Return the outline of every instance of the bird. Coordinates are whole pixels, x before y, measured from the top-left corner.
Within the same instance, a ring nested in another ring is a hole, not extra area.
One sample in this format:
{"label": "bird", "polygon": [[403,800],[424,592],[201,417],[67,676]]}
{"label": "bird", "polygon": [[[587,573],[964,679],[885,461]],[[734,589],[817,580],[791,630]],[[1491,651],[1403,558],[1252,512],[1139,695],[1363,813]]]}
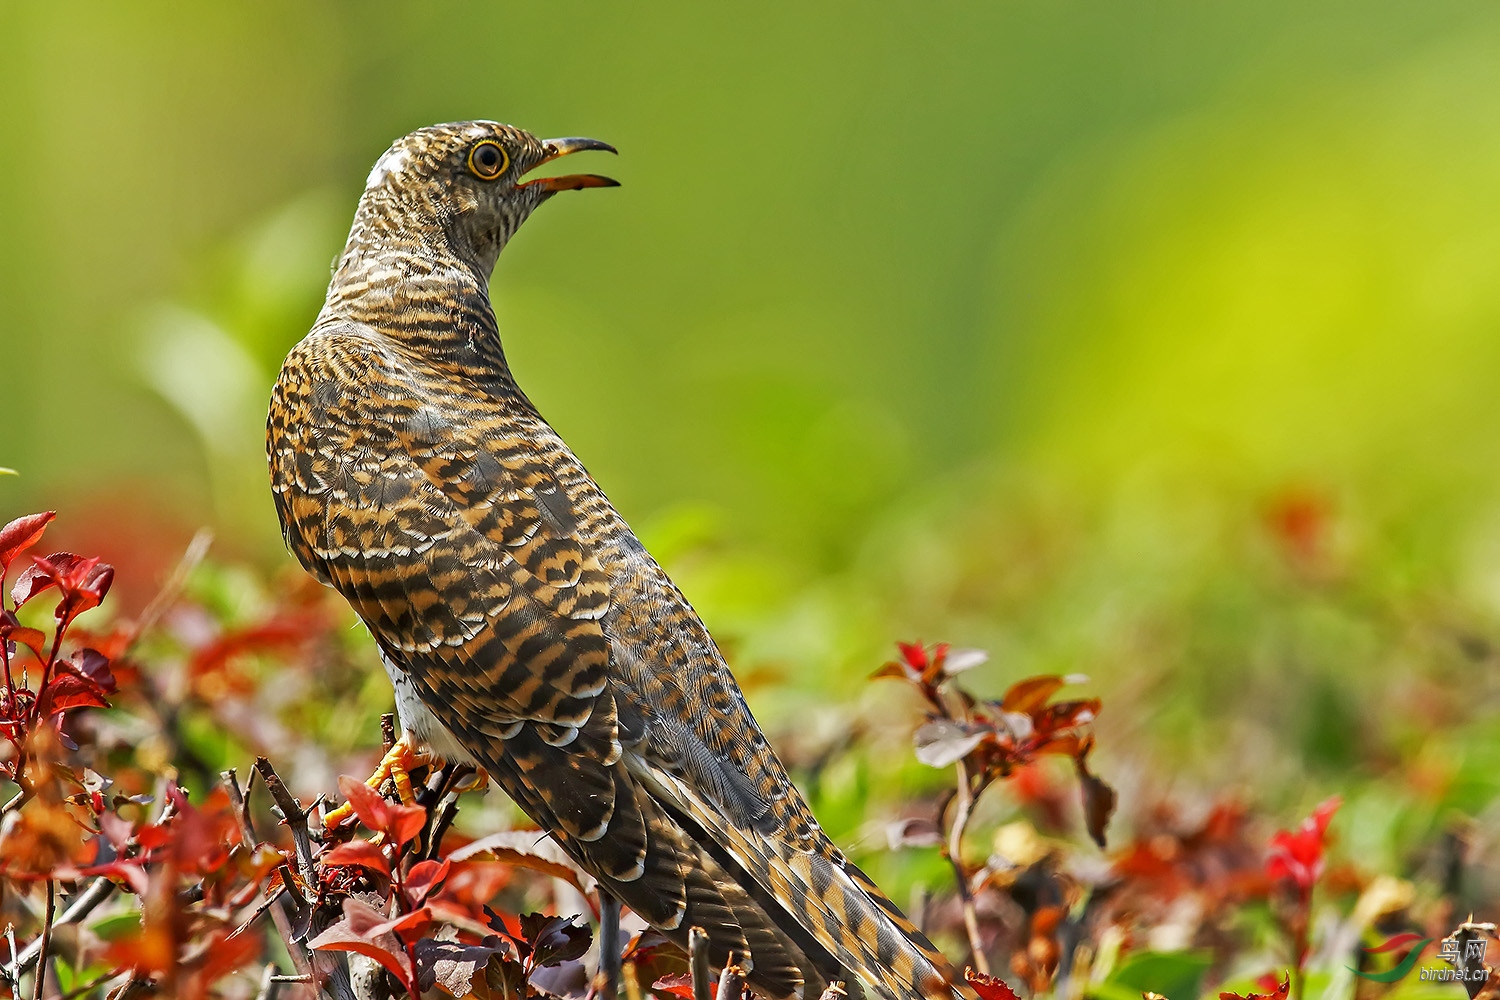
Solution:
{"label": "bird", "polygon": [[952,1000],[966,996],[942,955],[823,831],[762,732],[718,647],[691,605],[518,385],[506,360],[489,294],[489,279],[502,250],[536,208],[562,191],[618,186],[602,175],[532,176],[537,167],[582,151],[616,151],[591,138],[540,139],[525,130],[489,120],[422,127],[398,140],[374,163],[315,323],[288,353],[273,390],[267,423],[267,452],[274,500],[286,544],[306,571],[344,596],[368,628],[393,686],[401,734],[382,770],[434,760],[480,768],[611,895],[684,948],[692,926],[704,928],[715,966],[742,960],[752,988],[767,998],[817,997],[830,983],[891,1000]]}

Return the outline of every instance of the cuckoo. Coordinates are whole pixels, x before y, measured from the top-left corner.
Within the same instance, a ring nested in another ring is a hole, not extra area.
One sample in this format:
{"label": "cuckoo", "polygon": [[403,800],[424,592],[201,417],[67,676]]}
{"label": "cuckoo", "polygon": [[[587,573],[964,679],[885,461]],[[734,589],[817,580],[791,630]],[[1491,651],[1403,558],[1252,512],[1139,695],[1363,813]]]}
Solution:
{"label": "cuckoo", "polygon": [[941,954],[825,835],[758,726],[714,641],[690,605],[516,383],[502,349],[487,284],[499,254],[533,210],[559,192],[617,184],[597,174],[527,177],[539,165],[583,150],[615,150],[599,140],[543,139],[501,123],[475,121],[423,128],[395,142],[373,166],[316,323],[288,355],[274,389],[268,422],[268,455],[275,502],[287,544],[306,570],[346,598],[369,629],[394,688],[401,730],[395,757],[469,763],[483,770],[610,894],[680,944],[694,925],[706,929],[716,965],[749,954],[751,985],[766,997],[816,997],[830,981],[898,1000],[958,997]]}

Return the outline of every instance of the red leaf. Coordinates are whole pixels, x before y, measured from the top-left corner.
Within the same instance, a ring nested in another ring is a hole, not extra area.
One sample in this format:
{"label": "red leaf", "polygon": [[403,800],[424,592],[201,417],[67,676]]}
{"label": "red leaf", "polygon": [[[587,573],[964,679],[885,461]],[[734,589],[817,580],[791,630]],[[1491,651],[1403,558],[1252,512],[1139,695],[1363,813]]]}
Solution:
{"label": "red leaf", "polygon": [[1272,837],[1266,872],[1270,878],[1291,881],[1303,895],[1310,893],[1323,871],[1327,828],[1332,817],[1341,804],[1341,799],[1336,796],[1322,803],[1301,825],[1297,831],[1279,831]]}
{"label": "red leaf", "polygon": [[40,713],[45,716],[55,715],[72,708],[83,707],[109,707],[109,703],[94,683],[73,673],[59,671],[48,682],[39,699]]}
{"label": "red leaf", "polygon": [[425,936],[427,930],[431,928],[435,920],[435,915],[432,909],[424,906],[391,922],[390,928],[406,942],[414,942]]}
{"label": "red leaf", "polygon": [[381,927],[388,922],[372,907],[351,898],[345,898],[343,905],[344,917],[308,942],[313,949],[349,951],[365,955],[375,960],[392,972],[407,989],[411,989],[413,971],[404,947],[393,933]]}
{"label": "red leaf", "polygon": [[971,967],[966,967],[964,975],[966,980],[981,1000],[1019,1000],[1018,996],[1010,986],[999,978],[975,972]]}
{"label": "red leaf", "polygon": [[54,617],[64,627],[80,614],[100,604],[111,586],[114,574],[113,567],[100,561],[97,557],[85,558],[64,551],[45,557],[31,557],[34,564],[19,576],[12,590],[12,596],[17,608],[55,585],[62,595]]}
{"label": "red leaf", "polygon": [[1045,708],[1048,699],[1067,682],[1059,675],[1045,675],[1024,679],[1011,686],[1006,692],[1001,703],[1004,711],[1034,714]]}
{"label": "red leaf", "polygon": [[652,989],[664,992],[683,1000],[693,1000],[694,994],[691,976],[686,973],[663,976],[652,984]]}
{"label": "red leaf", "polygon": [[419,906],[424,902],[429,894],[446,879],[453,863],[449,859],[441,861],[425,860],[413,866],[405,881],[405,888],[408,899],[412,906]]}
{"label": "red leaf", "polygon": [[1275,988],[1274,992],[1241,994],[1229,991],[1219,993],[1220,1000],[1286,1000],[1289,994],[1290,982],[1289,972]]}
{"label": "red leaf", "polygon": [[378,792],[353,777],[345,775],[339,777],[339,788],[345,799],[362,823],[370,830],[384,832],[389,822],[389,805]]}
{"label": "red leaf", "polygon": [[387,832],[398,846],[413,840],[420,835],[427,822],[427,811],[418,805],[391,805],[392,821]]}
{"label": "red leaf", "polygon": [[0,577],[2,577],[16,556],[37,542],[43,534],[47,525],[55,518],[56,513],[50,511],[24,516],[13,520],[0,529]]}
{"label": "red leaf", "polygon": [[7,609],[0,609],[0,642],[13,641],[28,647],[39,660],[43,658],[46,641],[46,635],[40,630],[21,626],[13,612]]}
{"label": "red leaf", "polygon": [[127,860],[116,860],[105,864],[77,869],[80,876],[103,876],[123,882],[137,895],[144,896],[148,887],[148,877],[141,863],[141,859],[131,859]]}
{"label": "red leaf", "polygon": [[117,682],[110,668],[110,662],[108,658],[96,650],[89,648],[82,648],[61,664],[63,668],[73,672],[95,684],[105,694],[114,693],[117,689]]}
{"label": "red leaf", "polygon": [[338,781],[341,792],[363,824],[370,830],[385,833],[399,847],[419,835],[426,821],[426,811],[418,806],[408,806],[389,803],[378,792],[350,776],[341,776]]}
{"label": "red leaf", "polygon": [[382,850],[370,842],[358,839],[337,846],[319,859],[322,863],[335,866],[344,865],[357,865],[373,869],[389,878],[391,874],[389,864]]}

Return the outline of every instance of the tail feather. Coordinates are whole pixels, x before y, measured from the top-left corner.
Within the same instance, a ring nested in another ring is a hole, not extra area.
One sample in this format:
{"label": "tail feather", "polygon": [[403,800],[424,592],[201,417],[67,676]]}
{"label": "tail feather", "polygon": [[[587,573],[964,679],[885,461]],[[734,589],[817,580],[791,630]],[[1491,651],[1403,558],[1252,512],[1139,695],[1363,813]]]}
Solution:
{"label": "tail feather", "polygon": [[764,889],[771,912],[782,911],[799,925],[812,940],[802,947],[809,956],[824,953],[823,979],[858,977],[889,1000],[964,1000],[966,993],[955,987],[948,962],[890,900],[815,827],[802,846],[784,838],[746,830],[733,823],[675,779],[627,753],[626,762],[652,793],[684,825],[701,825],[705,834],[699,843],[718,846],[729,862],[725,868],[736,869]]}

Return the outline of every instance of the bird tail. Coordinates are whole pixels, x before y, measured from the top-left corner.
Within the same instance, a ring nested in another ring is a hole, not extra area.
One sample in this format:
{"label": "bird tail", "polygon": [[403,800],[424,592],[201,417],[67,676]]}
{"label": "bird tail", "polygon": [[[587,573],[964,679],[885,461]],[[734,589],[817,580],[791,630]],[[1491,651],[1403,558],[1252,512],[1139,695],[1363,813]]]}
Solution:
{"label": "bird tail", "polygon": [[[955,985],[950,964],[887,896],[814,825],[796,840],[779,833],[766,834],[739,826],[674,780],[653,768],[645,783],[655,798],[708,856],[750,890],[775,925],[800,927],[798,945],[821,970],[823,980],[860,980],[886,1000],[968,1000],[968,993]],[[851,996],[859,992],[858,982],[848,982]],[[693,836],[693,826],[703,827],[702,836]]]}

